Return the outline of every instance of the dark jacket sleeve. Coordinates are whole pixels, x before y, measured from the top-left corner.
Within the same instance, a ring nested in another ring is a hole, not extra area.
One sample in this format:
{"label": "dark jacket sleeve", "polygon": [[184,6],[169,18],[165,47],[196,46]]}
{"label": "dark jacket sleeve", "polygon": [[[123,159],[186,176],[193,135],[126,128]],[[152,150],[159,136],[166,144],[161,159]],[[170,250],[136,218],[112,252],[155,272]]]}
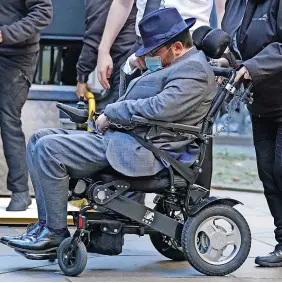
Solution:
{"label": "dark jacket sleeve", "polygon": [[95,70],[97,63],[98,52],[97,49],[90,45],[86,43],[84,43],[76,68],[77,70],[77,81],[78,81],[82,83],[86,83],[90,74],[91,73]]}
{"label": "dark jacket sleeve", "polygon": [[260,82],[269,78],[277,74],[282,71],[282,63],[281,65],[282,59],[282,1],[280,1],[278,13],[277,18],[277,30],[278,34],[279,42],[275,42],[270,44],[254,57],[244,62],[244,64],[249,71],[252,77],[254,84],[260,83]]}
{"label": "dark jacket sleeve", "polygon": [[111,1],[97,0],[86,0],[85,15],[85,31],[82,51],[77,64],[77,80],[82,83],[86,83],[91,72],[95,70],[97,64],[98,54],[98,49],[103,33],[108,13],[111,6]]}
{"label": "dark jacket sleeve", "polygon": [[33,37],[51,23],[53,12],[51,0],[25,0],[25,2],[28,12],[26,16],[20,20],[10,25],[1,26],[1,30],[3,38],[3,42],[10,45],[20,43],[25,41]]}

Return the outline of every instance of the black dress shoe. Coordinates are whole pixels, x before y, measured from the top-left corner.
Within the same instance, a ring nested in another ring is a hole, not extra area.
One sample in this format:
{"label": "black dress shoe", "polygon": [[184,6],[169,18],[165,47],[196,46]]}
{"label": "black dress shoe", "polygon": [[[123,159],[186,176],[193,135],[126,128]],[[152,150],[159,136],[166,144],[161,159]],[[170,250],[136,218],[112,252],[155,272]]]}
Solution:
{"label": "black dress shoe", "polygon": [[71,236],[68,230],[61,234],[57,234],[57,233],[51,231],[45,226],[40,233],[34,236],[28,237],[27,237],[23,240],[12,240],[7,244],[11,247],[19,251],[34,253],[44,253],[53,251],[57,249],[60,245],[63,240]]}
{"label": "black dress shoe", "polygon": [[3,236],[1,239],[0,237],[0,242],[7,245],[11,240],[23,240],[38,233],[43,227],[42,226],[39,222],[31,224],[28,225],[25,233],[21,235],[17,236]]}
{"label": "black dress shoe", "polygon": [[6,211],[26,211],[28,207],[32,204],[32,201],[28,191],[26,192],[16,193],[12,193],[11,200],[7,208],[6,207]]}
{"label": "black dress shoe", "polygon": [[280,246],[281,247],[276,247],[274,251],[265,256],[260,256],[256,257],[255,262],[257,264],[262,267],[282,267],[282,247]]}

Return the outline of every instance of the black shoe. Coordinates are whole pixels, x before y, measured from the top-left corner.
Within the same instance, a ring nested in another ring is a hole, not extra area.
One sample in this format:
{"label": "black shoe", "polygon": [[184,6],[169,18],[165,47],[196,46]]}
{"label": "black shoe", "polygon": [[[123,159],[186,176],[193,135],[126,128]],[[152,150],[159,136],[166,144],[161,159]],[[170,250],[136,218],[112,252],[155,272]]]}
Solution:
{"label": "black shoe", "polygon": [[8,243],[9,246],[17,250],[25,252],[35,253],[44,253],[52,251],[57,249],[63,240],[71,236],[68,230],[66,229],[64,233],[60,234],[51,231],[45,226],[40,233],[34,236],[28,237],[26,239],[22,240],[13,240]]}
{"label": "black shoe", "polygon": [[29,192],[27,191],[28,192],[16,193],[12,193],[11,200],[7,208],[6,207],[6,211],[26,211],[28,207],[32,204],[31,197],[29,196]]}
{"label": "black shoe", "polygon": [[27,238],[28,237],[34,236],[35,234],[39,233],[40,230],[43,229],[43,225],[38,222],[37,223],[31,224],[29,224],[25,233],[19,236],[5,236],[1,238],[0,237],[0,242],[7,245],[11,240],[23,240]]}
{"label": "black shoe", "polygon": [[281,246],[277,246],[274,251],[265,256],[260,256],[256,257],[255,262],[257,264],[262,267],[282,267],[282,248]]}

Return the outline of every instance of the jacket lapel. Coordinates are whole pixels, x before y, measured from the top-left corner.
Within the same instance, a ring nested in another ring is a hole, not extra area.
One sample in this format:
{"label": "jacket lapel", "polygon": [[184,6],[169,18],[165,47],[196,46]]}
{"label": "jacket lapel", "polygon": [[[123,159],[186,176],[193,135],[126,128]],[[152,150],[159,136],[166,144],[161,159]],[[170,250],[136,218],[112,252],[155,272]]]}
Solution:
{"label": "jacket lapel", "polygon": [[150,71],[146,71],[143,75],[133,80],[131,84],[129,86],[124,96],[123,100],[125,100],[131,90],[136,84],[139,80],[145,77],[150,74],[152,73]]}

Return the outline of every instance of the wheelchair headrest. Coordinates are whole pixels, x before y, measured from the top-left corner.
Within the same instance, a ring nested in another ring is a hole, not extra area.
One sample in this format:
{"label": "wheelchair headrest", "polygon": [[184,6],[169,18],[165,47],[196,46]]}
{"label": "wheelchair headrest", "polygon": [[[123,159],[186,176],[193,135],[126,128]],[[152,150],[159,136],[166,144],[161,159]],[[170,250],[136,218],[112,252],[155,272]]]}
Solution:
{"label": "wheelchair headrest", "polygon": [[211,58],[216,59],[220,58],[228,47],[230,47],[232,41],[230,36],[222,30],[217,28],[218,29],[213,29],[208,26],[201,26],[193,32],[193,41],[198,50],[202,50],[206,55],[207,56]]}
{"label": "wheelchair headrest", "polygon": [[201,26],[194,31],[192,35],[193,42],[196,47],[198,50],[202,50],[203,45],[202,47],[203,40],[207,34],[211,31],[212,31],[212,28],[208,26]]}

